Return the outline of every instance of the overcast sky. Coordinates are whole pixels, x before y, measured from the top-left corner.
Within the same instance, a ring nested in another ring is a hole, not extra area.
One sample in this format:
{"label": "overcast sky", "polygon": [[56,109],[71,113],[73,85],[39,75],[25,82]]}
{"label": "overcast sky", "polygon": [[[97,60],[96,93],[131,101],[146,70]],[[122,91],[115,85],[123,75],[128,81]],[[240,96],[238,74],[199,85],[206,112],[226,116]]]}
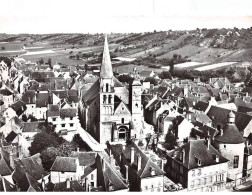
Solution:
{"label": "overcast sky", "polygon": [[167,30],[172,29],[177,30],[201,28],[226,28],[230,27],[247,28],[252,26],[252,0],[0,0],[0,33],[69,33],[124,32],[138,32],[158,30]]}

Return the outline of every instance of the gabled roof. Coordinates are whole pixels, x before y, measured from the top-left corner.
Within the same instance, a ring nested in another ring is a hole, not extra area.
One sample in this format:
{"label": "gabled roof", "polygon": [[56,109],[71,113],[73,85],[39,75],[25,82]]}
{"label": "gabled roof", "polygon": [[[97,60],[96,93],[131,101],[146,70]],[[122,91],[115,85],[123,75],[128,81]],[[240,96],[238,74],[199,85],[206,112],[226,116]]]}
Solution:
{"label": "gabled roof", "polygon": [[[122,113],[125,114],[131,114],[131,113],[127,105],[122,101],[117,105],[119,106],[115,107],[114,115]],[[140,104],[139,106],[141,106]]]}
{"label": "gabled roof", "polygon": [[16,137],[18,134],[17,134],[13,131],[12,131],[7,135],[6,139],[5,137],[6,142],[11,143],[12,143],[12,142]]}
{"label": "gabled roof", "polygon": [[23,122],[22,125],[23,123],[23,127],[22,131],[23,133],[30,132],[38,132],[38,127],[39,129],[40,124],[43,124],[43,122],[35,121],[33,122]]}
{"label": "gabled roof", "polygon": [[24,103],[29,104],[35,104],[35,100],[36,92],[33,90],[30,90],[26,91],[23,95],[21,99]]}
{"label": "gabled roof", "polygon": [[6,89],[0,89],[0,94],[2,94],[4,96],[9,96],[14,94],[10,91],[11,90]]}
{"label": "gabled roof", "polygon": [[209,105],[210,104],[202,101],[198,101],[193,108],[196,110],[202,111],[205,112]]}
{"label": "gabled roof", "polygon": [[[132,141],[131,143],[126,146],[125,150],[122,152],[128,162],[130,162],[131,152],[131,148],[134,148],[134,160],[132,164],[131,165],[132,169],[133,167],[137,169],[137,159],[139,155],[141,158],[141,168],[138,172],[137,170],[137,174],[140,178],[144,178],[153,176],[164,175],[164,172],[159,168],[157,164],[156,164],[142,152],[136,144]],[[154,169],[155,173],[156,174],[152,175],[150,170],[151,168]]]}
{"label": "gabled roof", "polygon": [[79,161],[79,165],[82,166],[89,166],[94,164],[95,163],[96,153],[97,152],[74,152],[69,156],[72,157],[77,157]]}
{"label": "gabled roof", "polygon": [[3,177],[0,176],[0,192],[4,192],[2,191],[9,192],[13,192],[17,191],[17,190],[16,186],[12,184],[7,180]]}
{"label": "gabled roof", "polygon": [[8,165],[5,159],[3,158],[1,158],[0,161],[0,176],[7,176],[12,174],[12,171]]}
{"label": "gabled roof", "polygon": [[49,99],[50,101],[49,97],[50,97],[49,93],[39,93],[37,94],[36,95],[36,107],[47,107],[48,103],[49,105]]}
{"label": "gabled roof", "polygon": [[77,164],[76,162],[77,158],[75,157],[65,157],[57,156],[50,170],[52,171],[63,172],[76,172],[77,170]]}
{"label": "gabled roof", "polygon": [[20,172],[25,172],[27,173],[36,180],[36,181],[41,179],[47,175],[48,175],[48,172],[44,170],[40,156],[40,154],[38,153],[34,155],[26,158],[24,158],[20,160],[19,159],[15,161],[16,169],[17,170],[18,168]]}
{"label": "gabled roof", "polygon": [[19,116],[24,113],[24,112],[27,108],[25,103],[24,102],[19,100],[19,101],[16,102],[10,106],[16,113],[18,116]]}
{"label": "gabled roof", "polygon": [[47,116],[50,117],[56,116],[60,116],[60,109],[58,105],[49,105],[49,108],[47,112]]}
{"label": "gabled roof", "polygon": [[244,142],[243,136],[239,131],[235,124],[227,124],[223,127],[222,131],[223,129],[223,133],[222,135],[219,133],[220,134],[216,136],[215,139],[216,140],[222,143],[233,144],[239,144]]}
{"label": "gabled roof", "polygon": [[[223,157],[210,143],[209,148],[209,150],[207,147],[206,140],[192,140],[180,147],[169,153],[168,154],[171,158],[186,168],[190,170],[191,169],[197,168],[214,165],[227,162],[229,161]],[[214,156],[218,156],[219,158],[219,163],[215,161]],[[183,151],[185,152],[185,156],[184,162],[182,162]],[[201,164],[199,167],[197,160],[198,158],[201,162]]]}
{"label": "gabled roof", "polygon": [[60,117],[62,118],[71,117],[75,117],[77,113],[77,109],[73,108],[69,108],[67,109],[60,109]]}
{"label": "gabled roof", "polygon": [[[128,188],[121,175],[114,167],[112,167],[108,161],[107,156],[103,156],[106,154],[100,153],[99,152],[96,158],[96,164],[98,173],[102,183],[101,184],[105,189],[105,191],[109,191],[109,184],[112,185],[113,185],[114,191],[128,189]],[[103,164],[104,162],[104,166]]]}

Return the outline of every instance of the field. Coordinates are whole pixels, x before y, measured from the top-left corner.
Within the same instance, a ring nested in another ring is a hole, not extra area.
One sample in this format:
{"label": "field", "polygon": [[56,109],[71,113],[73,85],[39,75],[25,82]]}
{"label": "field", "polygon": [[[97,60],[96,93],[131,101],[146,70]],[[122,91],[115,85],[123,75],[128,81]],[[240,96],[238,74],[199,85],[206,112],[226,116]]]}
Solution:
{"label": "field", "polygon": [[204,66],[197,68],[196,68],[193,70],[202,71],[209,70],[223,67],[232,65],[238,63],[236,62],[224,62],[220,63],[214,64]]}
{"label": "field", "polygon": [[164,71],[163,69],[154,68],[150,68],[146,66],[142,65],[138,65],[130,64],[129,65],[125,65],[116,67],[113,67],[114,71],[118,71],[120,73],[132,73],[134,68],[136,67],[136,69],[140,72],[144,70],[148,70],[152,71],[153,69],[153,71],[158,73]]}

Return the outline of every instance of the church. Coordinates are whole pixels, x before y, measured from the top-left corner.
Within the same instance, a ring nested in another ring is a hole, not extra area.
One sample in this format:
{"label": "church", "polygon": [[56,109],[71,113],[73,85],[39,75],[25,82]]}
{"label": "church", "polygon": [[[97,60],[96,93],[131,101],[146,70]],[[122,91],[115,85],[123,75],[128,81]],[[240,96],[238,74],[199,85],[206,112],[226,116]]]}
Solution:
{"label": "church", "polygon": [[83,128],[91,134],[99,143],[103,144],[107,141],[112,142],[118,142],[125,141],[128,139],[142,140],[147,132],[147,130],[143,131],[143,129],[148,129],[148,124],[145,123],[143,119],[143,109],[141,101],[142,86],[139,80],[135,79],[129,89],[120,82],[114,77],[113,72],[108,45],[107,36],[105,36],[104,48],[102,62],[100,70],[100,77],[89,89],[83,96],[80,105],[80,119],[81,119]]}

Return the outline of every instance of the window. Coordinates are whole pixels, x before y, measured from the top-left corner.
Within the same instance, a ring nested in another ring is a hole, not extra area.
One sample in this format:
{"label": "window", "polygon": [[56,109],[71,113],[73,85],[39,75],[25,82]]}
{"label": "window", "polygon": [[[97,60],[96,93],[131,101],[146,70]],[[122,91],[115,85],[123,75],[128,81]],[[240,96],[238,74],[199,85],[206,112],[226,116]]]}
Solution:
{"label": "window", "polygon": [[136,108],[138,108],[138,104],[137,103],[135,104]]}
{"label": "window", "polygon": [[224,145],[224,148],[226,148],[226,145]]}
{"label": "window", "polygon": [[210,176],[209,179],[209,183],[212,183],[212,176]]}
{"label": "window", "polygon": [[148,190],[148,186],[145,186],[145,189]]}
{"label": "window", "polygon": [[106,99],[107,99],[106,95],[103,95],[103,103],[106,103]]}
{"label": "window", "polygon": [[61,174],[65,174],[66,173],[62,171]]}
{"label": "window", "polygon": [[91,180],[95,179],[94,178],[94,175],[92,173],[91,175]]}
{"label": "window", "polygon": [[239,162],[239,156],[234,156],[233,168],[238,168]]}
{"label": "window", "polygon": [[201,175],[201,169],[198,169],[198,175]]}
{"label": "window", "polygon": [[109,95],[108,101],[109,105],[112,101],[111,101],[112,99],[112,95]]}
{"label": "window", "polygon": [[56,121],[56,118],[51,119],[54,121]]}
{"label": "window", "polygon": [[74,124],[72,123],[70,123],[70,127],[73,127]]}
{"label": "window", "polygon": [[192,170],[192,176],[195,176],[195,170]]}
{"label": "window", "polygon": [[121,121],[122,124],[124,124],[124,118],[122,118]]}
{"label": "window", "polygon": [[62,124],[61,127],[65,127],[65,124]]}
{"label": "window", "polygon": [[73,117],[70,117],[70,120],[73,120]]}
{"label": "window", "polygon": [[204,178],[204,184],[205,186],[207,182],[207,178]]}
{"label": "window", "polygon": [[201,179],[198,179],[198,181],[197,185],[201,185]]}
{"label": "window", "polygon": [[194,181],[191,181],[191,187],[194,187]]}
{"label": "window", "polygon": [[62,121],[66,120],[64,119],[66,118],[62,117]]}
{"label": "window", "polygon": [[124,107],[122,107],[122,110],[124,110]]}
{"label": "window", "polygon": [[109,90],[109,86],[107,82],[106,84],[106,92],[110,91]]}

